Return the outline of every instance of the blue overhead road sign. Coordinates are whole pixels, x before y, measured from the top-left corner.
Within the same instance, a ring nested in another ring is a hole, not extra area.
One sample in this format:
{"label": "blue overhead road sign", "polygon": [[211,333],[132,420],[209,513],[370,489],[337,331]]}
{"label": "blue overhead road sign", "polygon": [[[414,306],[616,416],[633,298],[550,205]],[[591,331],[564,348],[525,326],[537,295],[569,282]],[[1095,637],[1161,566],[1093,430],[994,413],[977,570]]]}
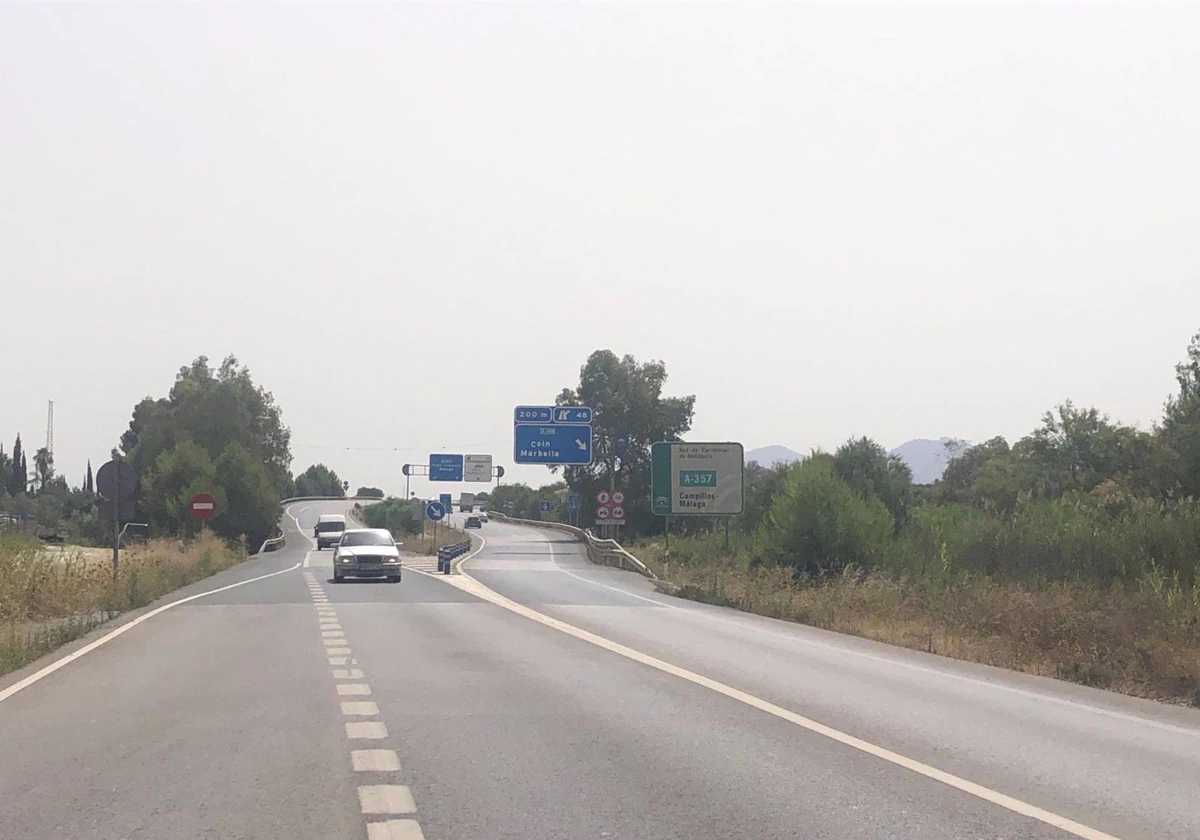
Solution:
{"label": "blue overhead road sign", "polygon": [[430,454],[429,459],[429,471],[428,480],[433,481],[463,481],[464,458],[462,454]]}
{"label": "blue overhead road sign", "polygon": [[442,520],[446,515],[446,508],[439,502],[430,502],[426,507],[425,512],[426,518],[435,522]]}
{"label": "blue overhead road sign", "polygon": [[554,410],[554,423],[585,423],[590,424],[592,421],[592,409],[588,407],[556,407]]}
{"label": "blue overhead road sign", "polygon": [[583,465],[590,464],[592,459],[592,426],[585,424],[515,424],[514,429],[514,462],[520,464],[554,464]]}

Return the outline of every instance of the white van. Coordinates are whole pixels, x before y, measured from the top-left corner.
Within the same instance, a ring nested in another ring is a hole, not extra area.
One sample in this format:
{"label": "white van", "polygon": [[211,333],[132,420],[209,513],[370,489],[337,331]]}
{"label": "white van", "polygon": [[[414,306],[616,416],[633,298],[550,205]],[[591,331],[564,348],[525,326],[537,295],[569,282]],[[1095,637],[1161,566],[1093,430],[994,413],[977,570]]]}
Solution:
{"label": "white van", "polygon": [[346,529],[346,519],[344,515],[336,514],[326,514],[320,516],[314,530],[314,536],[317,542],[317,549],[320,550],[328,546],[333,546],[337,545]]}

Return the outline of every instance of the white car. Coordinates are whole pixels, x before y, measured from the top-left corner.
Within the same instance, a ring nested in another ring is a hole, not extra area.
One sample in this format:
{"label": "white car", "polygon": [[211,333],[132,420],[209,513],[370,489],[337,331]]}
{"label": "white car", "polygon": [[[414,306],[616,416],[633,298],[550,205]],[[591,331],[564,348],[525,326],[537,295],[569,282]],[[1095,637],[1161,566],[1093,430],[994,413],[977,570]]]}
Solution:
{"label": "white car", "polygon": [[393,582],[401,581],[401,559],[400,552],[388,530],[384,529],[351,529],[344,532],[335,549],[333,561],[335,583],[340,583],[345,577],[383,577]]}

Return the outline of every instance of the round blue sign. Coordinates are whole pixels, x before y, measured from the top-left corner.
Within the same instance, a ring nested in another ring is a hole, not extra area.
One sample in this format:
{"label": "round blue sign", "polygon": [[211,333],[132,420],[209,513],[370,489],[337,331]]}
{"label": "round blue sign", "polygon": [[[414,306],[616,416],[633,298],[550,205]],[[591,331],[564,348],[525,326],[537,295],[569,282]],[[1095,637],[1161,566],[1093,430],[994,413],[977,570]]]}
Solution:
{"label": "round blue sign", "polygon": [[428,519],[435,522],[442,520],[446,515],[446,509],[442,503],[438,502],[430,502],[425,509],[425,514]]}

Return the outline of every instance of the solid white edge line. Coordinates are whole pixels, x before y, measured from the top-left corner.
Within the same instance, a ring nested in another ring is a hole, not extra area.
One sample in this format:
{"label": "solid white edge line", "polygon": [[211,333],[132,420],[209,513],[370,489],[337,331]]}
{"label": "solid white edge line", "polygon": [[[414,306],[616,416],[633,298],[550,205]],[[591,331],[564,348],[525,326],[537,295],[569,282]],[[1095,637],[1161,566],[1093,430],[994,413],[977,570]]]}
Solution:
{"label": "solid white edge line", "polygon": [[235,588],[293,571],[300,567],[300,562],[288,568],[200,593],[168,603],[130,621],[96,640],[52,663],[0,692],[0,703],[54,672],[153,617],[176,606]]}
{"label": "solid white edge line", "polygon": [[[1000,691],[1059,706],[1066,707],[1178,734],[1200,737],[1200,731],[1142,717],[1138,715],[1103,708],[1079,701],[1056,697],[1028,689],[1021,688],[907,661],[818,641],[758,626],[746,616],[727,617],[705,610],[699,610],[648,597],[578,575],[558,563],[551,540],[546,539],[552,562],[558,571],[580,581],[667,609],[682,612],[690,616],[731,626],[735,628],[840,654],[845,654],[875,662]],[[849,636],[871,642],[875,641],[865,637]],[[760,619],[772,620],[765,616],[750,615]],[[896,646],[898,650],[911,651],[912,649]],[[797,622],[796,627],[812,627]]]}
{"label": "solid white edge line", "polygon": [[627,658],[710,690],[794,724],[802,728],[1005,809],[1066,832],[1084,840],[1121,840],[1112,835],[874,744],[715,680],[659,659],[514,602],[491,589],[462,570],[459,576],[430,575],[477,597],[549,627]]}

